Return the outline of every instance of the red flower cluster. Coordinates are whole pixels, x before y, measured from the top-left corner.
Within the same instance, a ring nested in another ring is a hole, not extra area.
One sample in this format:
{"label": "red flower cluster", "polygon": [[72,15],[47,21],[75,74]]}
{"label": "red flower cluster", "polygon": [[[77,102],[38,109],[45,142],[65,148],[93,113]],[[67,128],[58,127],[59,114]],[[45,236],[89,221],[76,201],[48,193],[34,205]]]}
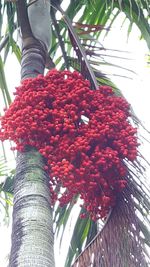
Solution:
{"label": "red flower cluster", "polygon": [[[67,204],[75,195],[79,194],[84,203],[83,205],[93,220],[106,216],[111,207],[115,205],[117,193],[122,191],[126,184],[125,176],[126,174],[126,167],[124,163],[124,159],[135,161],[137,154],[137,145],[136,130],[131,125],[128,120],[129,114],[129,105],[124,98],[115,96],[111,88],[107,86],[101,86],[98,90],[92,91],[88,81],[83,78],[79,73],[75,72],[51,70],[46,76],[39,75],[37,78],[24,80],[16,92],[16,97],[14,101],[1,119],[1,126],[0,139],[3,140],[9,139],[15,141],[17,150],[23,151],[26,145],[34,146],[45,158],[47,162],[45,168],[49,174],[50,178],[50,188],[52,195],[53,202],[58,198],[61,205]],[[57,194],[56,192],[60,186],[66,188],[63,194]],[[83,213],[82,217],[86,216]]]}

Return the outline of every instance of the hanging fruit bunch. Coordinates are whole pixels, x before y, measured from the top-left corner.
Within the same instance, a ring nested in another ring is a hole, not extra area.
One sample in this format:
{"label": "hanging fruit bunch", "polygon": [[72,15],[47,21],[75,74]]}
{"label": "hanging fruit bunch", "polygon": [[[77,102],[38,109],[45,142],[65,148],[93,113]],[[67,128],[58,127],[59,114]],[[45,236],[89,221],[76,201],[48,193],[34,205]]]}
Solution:
{"label": "hanging fruit bunch", "polygon": [[[110,87],[106,86],[100,86],[98,90],[91,90],[89,82],[82,77],[78,72],[58,71],[54,69],[48,72],[46,76],[39,75],[38,77],[24,80],[16,90],[16,96],[14,101],[1,119],[0,139],[3,141],[7,139],[14,141],[16,145],[15,149],[19,151],[24,151],[27,145],[35,147],[43,156],[46,160],[45,170],[48,172],[50,179],[50,189],[53,203],[58,199],[61,206],[70,202],[78,193],[83,201],[83,205],[87,213],[94,220],[105,217],[109,211],[115,204],[118,193],[125,188],[127,183],[125,178],[127,173],[126,160],[135,161],[137,154],[137,144],[136,129],[129,123],[129,105],[124,98],[116,96]],[[55,189],[62,187],[66,189],[61,194],[57,194]],[[82,213],[82,218],[86,215]]]}

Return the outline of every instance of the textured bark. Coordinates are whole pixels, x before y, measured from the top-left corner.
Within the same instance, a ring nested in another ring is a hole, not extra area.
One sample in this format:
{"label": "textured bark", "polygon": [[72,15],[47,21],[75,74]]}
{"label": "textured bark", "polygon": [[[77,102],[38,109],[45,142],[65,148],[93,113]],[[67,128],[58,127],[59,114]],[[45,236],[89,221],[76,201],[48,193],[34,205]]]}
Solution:
{"label": "textured bark", "polygon": [[29,47],[28,48],[23,50],[22,54],[21,71],[21,76],[22,80],[31,77],[35,77],[39,74],[43,74],[44,72],[45,65],[46,59],[46,53],[43,46],[38,43],[36,45]]}
{"label": "textured bark", "polygon": [[17,160],[17,166],[15,179],[14,184],[14,202],[13,217],[12,244],[10,261],[9,266],[12,267],[54,267],[53,244],[52,216],[50,204],[49,178],[46,174],[43,169],[43,162],[42,158],[38,152],[31,148],[30,151],[23,153],[19,153]]}
{"label": "textured bark", "polygon": [[85,249],[79,256],[75,261],[72,267],[148,267],[145,257],[144,252],[142,245],[142,240],[140,230],[138,217],[136,216],[135,209],[135,205],[132,197],[130,191],[126,190],[123,195],[121,195],[109,218],[104,227],[93,240]]}

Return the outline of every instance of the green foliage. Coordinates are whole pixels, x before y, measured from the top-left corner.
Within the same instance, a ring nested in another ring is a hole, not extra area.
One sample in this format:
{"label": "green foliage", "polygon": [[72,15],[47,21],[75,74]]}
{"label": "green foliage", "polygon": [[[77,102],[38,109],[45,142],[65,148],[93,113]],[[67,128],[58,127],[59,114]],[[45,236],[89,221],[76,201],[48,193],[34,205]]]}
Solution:
{"label": "green foliage", "polygon": [[[128,0],[124,1],[116,0],[118,1],[110,0],[86,0],[82,1],[78,0],[71,0],[69,6],[65,12],[67,17],[72,21],[76,22],[77,15],[78,13],[78,22],[93,25],[101,25],[105,26],[106,24],[111,28],[114,22],[121,13],[125,14],[126,18],[130,21],[129,25],[128,34],[130,33],[134,24],[136,24],[139,29],[141,33],[141,37],[145,39],[149,48],[150,48],[150,29],[149,25],[150,13],[150,8],[149,4],[147,0]],[[13,46],[14,53],[18,48],[16,43],[12,43],[11,39],[16,28],[15,13],[16,15],[16,7],[14,3],[6,2],[2,1],[1,7],[0,26],[1,30],[3,22],[3,17],[6,11],[7,17],[7,29],[3,38],[8,34],[10,39],[9,43],[9,47]],[[67,52],[71,51],[70,50],[69,40],[66,27],[65,29],[61,18],[61,21],[59,25],[61,34],[64,42],[67,46]],[[57,50],[60,45],[56,39],[56,33],[57,32],[53,31],[51,54],[52,57],[57,54]],[[53,5],[59,4],[64,1],[51,1]],[[97,39],[101,32],[101,31],[98,31],[93,34]],[[56,15],[56,10],[54,10],[54,11]],[[82,15],[80,12],[82,9]],[[17,48],[14,48],[15,44]],[[17,55],[18,58],[18,52]]]}
{"label": "green foliage", "polygon": [[8,107],[10,105],[11,101],[11,99],[7,85],[7,84],[4,71],[4,62],[3,64],[2,60],[0,56],[0,88],[3,96],[3,100],[5,104],[5,107]]}

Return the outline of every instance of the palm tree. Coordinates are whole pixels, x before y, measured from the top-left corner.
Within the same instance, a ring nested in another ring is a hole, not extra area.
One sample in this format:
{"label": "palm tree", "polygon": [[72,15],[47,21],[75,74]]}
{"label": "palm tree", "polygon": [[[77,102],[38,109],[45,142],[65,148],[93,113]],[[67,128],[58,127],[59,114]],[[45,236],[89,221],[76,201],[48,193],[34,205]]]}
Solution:
{"label": "palm tree", "polygon": [[[97,83],[104,84],[111,84],[115,89],[115,85],[98,70],[92,62],[92,53],[90,60],[91,66],[85,57],[93,47],[93,54],[97,44],[97,40],[105,24],[108,23],[111,14],[114,14],[106,28],[109,29],[122,10],[130,20],[130,30],[134,22],[138,26],[142,35],[150,49],[150,31],[148,23],[149,13],[149,6],[147,1],[105,1],[71,1],[67,9],[64,13],[60,6],[60,1],[52,1],[51,15],[46,11],[50,11],[49,2],[41,0],[30,2],[28,8],[29,22],[26,9],[25,1],[17,0],[18,21],[21,29],[22,41],[22,47],[21,80],[30,77],[34,77],[38,74],[43,73],[47,61],[49,67],[53,66],[51,60],[48,56],[49,39],[51,44],[50,54],[52,58],[56,57],[56,63],[61,65],[62,69],[72,67],[80,71],[88,70],[87,77],[95,87]],[[12,246],[10,260],[10,267],[29,266],[47,266],[54,266],[53,255],[53,241],[52,218],[50,206],[49,180],[47,175],[43,168],[43,160],[39,153],[33,148],[27,148],[25,153],[19,153],[17,159],[17,164],[16,175],[14,181],[14,204],[12,236]],[[145,225],[142,221],[137,219],[135,212],[135,198],[139,203],[143,202],[143,208],[140,203],[137,208],[143,216],[148,207],[147,196],[142,194],[142,191],[132,183],[128,191],[121,196],[117,206],[111,213],[107,222],[101,232],[85,251],[77,260],[74,266],[86,266],[93,256],[93,266],[112,266],[143,266],[147,266],[144,259],[143,253],[141,253],[142,245],[142,239],[140,239],[140,233],[142,232],[144,236],[144,242],[149,242]],[[75,234],[73,235],[69,252],[69,256],[66,262],[66,266],[70,266],[74,255],[78,256],[82,250],[84,241],[88,244],[93,238],[97,232],[97,225],[89,219],[82,220],[78,219],[74,231],[78,240],[78,250],[76,250],[76,245],[73,251],[71,249],[75,240]],[[19,59],[19,50],[17,45],[13,38],[13,32],[17,26],[14,22],[14,17],[16,9],[14,3],[6,3],[9,24],[9,33],[3,39],[0,46],[0,50],[6,47],[12,47]],[[68,216],[73,205],[72,204],[62,209],[58,208],[56,212],[58,231],[64,220],[64,228]],[[71,22],[82,7],[83,13],[75,26],[82,40],[82,46]],[[3,82],[2,87],[7,104],[10,103],[9,93],[6,86],[4,74],[2,71]],[[56,19],[56,10],[58,10],[63,14],[63,18],[58,22]],[[61,48],[63,56],[57,57],[58,48]],[[124,225],[124,234],[129,233],[124,236],[118,225]],[[72,56],[72,45],[77,53],[77,57]],[[86,229],[84,238],[80,239],[80,236],[85,228]],[[137,242],[138,238],[138,244],[137,249],[134,253],[133,247]],[[51,17],[53,23],[52,32],[52,36],[50,31]],[[111,242],[111,249],[107,250],[106,244]],[[135,261],[125,255],[129,253],[134,257]],[[116,234],[118,234],[117,246],[117,254],[115,240]],[[82,57],[85,61],[84,64],[78,60]],[[125,210],[123,214],[120,212],[122,205]],[[130,248],[120,251],[121,246]],[[130,201],[130,205],[123,205],[126,198],[126,203]],[[131,241],[131,235],[135,236],[136,231],[136,238]],[[45,10],[44,17],[42,17],[41,10]],[[94,27],[86,30],[88,24]],[[130,183],[133,179],[130,172]],[[85,31],[86,35],[82,35],[82,31]],[[92,8],[92,14],[88,14]],[[1,71],[4,65],[1,64]],[[133,198],[133,188],[135,193]],[[93,75],[93,69],[96,77]],[[138,259],[138,265],[135,263]],[[133,223],[134,227],[130,227]],[[114,225],[113,232],[111,230]],[[98,63],[101,63],[98,58]]]}

